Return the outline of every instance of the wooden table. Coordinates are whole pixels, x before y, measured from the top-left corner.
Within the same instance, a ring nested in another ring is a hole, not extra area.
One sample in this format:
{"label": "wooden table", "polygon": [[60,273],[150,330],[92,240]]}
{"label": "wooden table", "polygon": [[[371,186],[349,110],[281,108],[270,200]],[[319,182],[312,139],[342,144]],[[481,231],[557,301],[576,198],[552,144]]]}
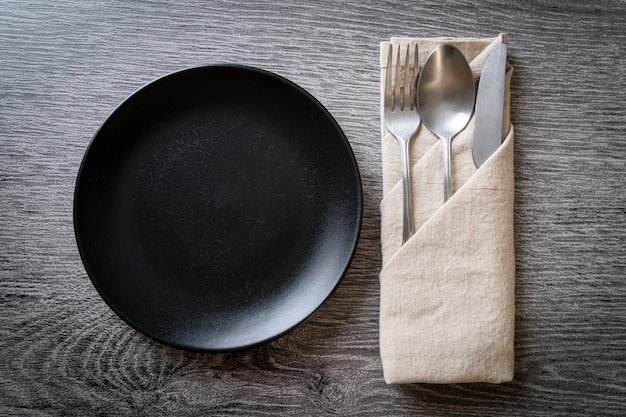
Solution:
{"label": "wooden table", "polygon": [[[626,3],[622,1],[500,1],[472,2],[350,0],[305,2],[267,1],[156,1],[128,2],[89,0],[48,1],[6,0],[0,2],[0,409],[0,415],[181,415],[522,416],[545,415],[579,416],[626,415],[626,82]],[[365,199],[362,235],[351,269],[335,294],[307,323],[275,342],[240,353],[220,354],[192,353],[164,346],[131,329],[104,304],[86,275],[75,245],[72,218],[73,185],[83,153],[97,128],[123,99],[145,83],[180,68],[215,63],[240,63],[270,70],[295,82],[317,97],[337,119],[352,145],[361,171]],[[385,386],[378,347],[381,171],[379,131],[378,44],[392,36],[493,36],[508,32],[509,60],[515,68],[512,89],[512,120],[516,127],[515,159],[516,329],[516,374],[512,384],[425,385]]]}

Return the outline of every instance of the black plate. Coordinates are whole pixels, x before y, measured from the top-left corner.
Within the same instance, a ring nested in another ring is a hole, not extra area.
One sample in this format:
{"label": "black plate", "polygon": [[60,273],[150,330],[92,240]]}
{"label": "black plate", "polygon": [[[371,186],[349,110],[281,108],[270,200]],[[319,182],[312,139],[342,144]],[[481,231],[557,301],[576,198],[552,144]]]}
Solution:
{"label": "black plate", "polygon": [[103,299],[122,318],[139,331],[169,345],[198,351],[230,351],[255,346],[279,337],[306,320],[330,296],[346,272],[358,242],[362,216],[362,192],[357,164],[345,135],[327,110],[309,94],[288,80],[262,70],[237,66],[209,66],[185,70],[158,79],[132,95],[114,111],[95,135],[85,155],[77,179],[74,204],[74,225],[79,250],[88,274]]}

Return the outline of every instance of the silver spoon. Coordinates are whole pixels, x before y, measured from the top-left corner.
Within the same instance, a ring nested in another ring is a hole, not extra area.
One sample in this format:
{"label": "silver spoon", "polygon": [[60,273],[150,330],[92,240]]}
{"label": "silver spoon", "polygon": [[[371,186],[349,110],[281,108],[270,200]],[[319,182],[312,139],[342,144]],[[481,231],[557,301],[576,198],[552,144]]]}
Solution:
{"label": "silver spoon", "polygon": [[450,45],[441,45],[432,52],[423,67],[418,83],[417,92],[418,108],[423,122],[426,127],[441,139],[443,147],[444,169],[444,203],[451,195],[451,184],[450,151],[452,138],[462,131],[469,121],[473,112],[475,101],[475,88],[471,69],[463,54],[456,48]]}

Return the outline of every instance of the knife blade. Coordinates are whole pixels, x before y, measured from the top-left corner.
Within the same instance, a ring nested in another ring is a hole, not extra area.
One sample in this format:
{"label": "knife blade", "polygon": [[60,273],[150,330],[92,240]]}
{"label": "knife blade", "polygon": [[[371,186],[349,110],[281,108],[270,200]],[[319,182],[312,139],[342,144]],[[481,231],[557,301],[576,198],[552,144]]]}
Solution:
{"label": "knife blade", "polygon": [[499,44],[488,58],[483,69],[480,79],[477,93],[475,113],[475,125],[472,148],[474,163],[478,169],[502,143],[502,132],[505,76],[507,48],[506,44]]}

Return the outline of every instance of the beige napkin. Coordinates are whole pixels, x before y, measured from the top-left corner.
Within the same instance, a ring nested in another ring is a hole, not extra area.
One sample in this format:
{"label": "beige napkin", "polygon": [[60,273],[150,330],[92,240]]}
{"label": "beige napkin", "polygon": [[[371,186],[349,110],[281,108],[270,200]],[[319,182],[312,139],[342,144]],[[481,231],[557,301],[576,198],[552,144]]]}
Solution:
{"label": "beige napkin", "polygon": [[[382,132],[383,197],[381,204],[381,240],[383,264],[380,274],[381,293],[380,306],[380,346],[384,375],[386,383],[443,383],[482,382],[499,383],[512,380],[514,365],[514,273],[513,212],[514,198],[513,145],[514,133],[509,117],[511,67],[507,66],[503,133],[506,137],[501,147],[477,170],[474,165],[471,151],[474,126],[473,116],[467,127],[452,140],[452,197],[443,205],[443,176],[442,147],[440,141],[423,124],[411,144],[410,154],[415,234],[402,246],[402,196],[400,151],[397,140],[386,130],[381,110]],[[421,66],[433,49],[445,42],[457,47],[469,61],[476,82],[489,55],[496,45],[505,41],[505,34],[489,39],[430,39],[396,38],[380,44],[381,92],[381,109],[389,44],[405,46],[417,42]]]}

